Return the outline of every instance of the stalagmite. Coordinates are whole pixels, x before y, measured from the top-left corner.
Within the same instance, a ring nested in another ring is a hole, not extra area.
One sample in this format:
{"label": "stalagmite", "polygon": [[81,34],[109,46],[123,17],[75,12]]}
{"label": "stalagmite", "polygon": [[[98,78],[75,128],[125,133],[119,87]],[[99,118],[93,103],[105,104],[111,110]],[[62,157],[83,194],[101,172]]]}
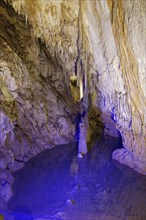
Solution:
{"label": "stalagmite", "polygon": [[87,153],[87,149],[86,136],[86,125],[85,120],[84,118],[82,122],[80,122],[79,126],[80,134],[79,132],[79,137],[78,152],[78,157],[80,158],[84,157],[82,156]]}
{"label": "stalagmite", "polygon": [[81,69],[82,71],[79,76],[80,84],[80,107],[81,119],[79,125],[79,135],[78,152],[78,157],[81,158],[82,158],[84,154],[86,154],[88,150],[87,149],[86,137],[87,133],[87,124],[88,126],[87,113],[88,102],[87,97],[88,97],[87,82],[87,78],[86,74],[88,74]]}

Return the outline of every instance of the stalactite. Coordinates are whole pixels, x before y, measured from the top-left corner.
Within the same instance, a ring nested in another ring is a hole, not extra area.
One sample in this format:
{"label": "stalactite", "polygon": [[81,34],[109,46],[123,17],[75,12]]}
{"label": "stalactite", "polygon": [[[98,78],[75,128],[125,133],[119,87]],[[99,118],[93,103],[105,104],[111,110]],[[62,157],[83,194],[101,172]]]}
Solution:
{"label": "stalactite", "polygon": [[89,65],[85,63],[87,62],[86,56],[86,52],[84,55],[83,52],[86,48],[86,44],[84,44],[85,39],[82,37],[84,36],[83,32],[82,13],[81,5],[81,1],[80,0],[79,21],[79,25],[78,43],[78,53],[77,66],[76,64],[77,70],[77,75],[79,83],[80,95],[80,111],[82,119],[80,123],[79,124],[80,131],[79,135],[78,152],[78,157],[80,158],[84,157],[82,156],[87,153],[87,145],[86,141],[88,125],[88,119],[87,115],[88,107],[88,92],[87,81],[88,79],[87,74],[87,70],[86,66]]}
{"label": "stalactite", "polygon": [[22,13],[21,12],[21,4],[19,0],[18,2],[18,14]]}
{"label": "stalactite", "polygon": [[84,94],[83,88],[83,84],[82,75],[80,73],[79,79],[80,93],[80,100],[83,98]]}

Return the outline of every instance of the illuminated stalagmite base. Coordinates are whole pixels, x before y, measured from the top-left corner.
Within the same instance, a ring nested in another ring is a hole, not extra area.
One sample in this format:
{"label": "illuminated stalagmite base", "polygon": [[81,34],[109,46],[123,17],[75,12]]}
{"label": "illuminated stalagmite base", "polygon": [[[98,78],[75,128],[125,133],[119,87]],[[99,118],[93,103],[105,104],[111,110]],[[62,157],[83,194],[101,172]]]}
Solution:
{"label": "illuminated stalagmite base", "polygon": [[80,133],[79,134],[78,152],[78,157],[82,157],[83,155],[87,153],[88,150],[87,149],[86,134],[86,129],[87,129],[85,124],[84,121],[83,122],[79,124]]}

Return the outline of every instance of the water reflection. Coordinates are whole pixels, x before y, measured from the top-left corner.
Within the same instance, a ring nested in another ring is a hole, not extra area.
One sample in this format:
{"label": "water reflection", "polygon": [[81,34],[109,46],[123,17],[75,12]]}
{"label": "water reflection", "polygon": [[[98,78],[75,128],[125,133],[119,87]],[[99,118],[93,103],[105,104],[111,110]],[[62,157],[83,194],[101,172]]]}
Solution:
{"label": "water reflection", "polygon": [[[9,204],[9,208],[13,213],[16,220],[20,219],[23,220],[31,219],[38,220],[50,219],[75,220],[115,220],[142,220],[146,219],[146,211],[145,207],[146,201],[146,177],[136,173],[130,169],[119,164],[111,160],[111,153],[113,149],[120,145],[117,139],[107,138],[95,146],[94,146],[91,152],[86,155],[81,159],[77,157],[77,146],[73,144],[66,146],[59,146],[56,148],[49,151],[45,151],[29,161],[23,169],[15,173],[14,197],[12,199]],[[23,217],[24,213],[27,217]]]}
{"label": "water reflection", "polygon": [[27,206],[19,206],[17,207],[16,207],[14,215],[14,219],[17,220],[23,220],[21,219],[29,220],[33,220],[33,217],[31,212],[28,208]]}

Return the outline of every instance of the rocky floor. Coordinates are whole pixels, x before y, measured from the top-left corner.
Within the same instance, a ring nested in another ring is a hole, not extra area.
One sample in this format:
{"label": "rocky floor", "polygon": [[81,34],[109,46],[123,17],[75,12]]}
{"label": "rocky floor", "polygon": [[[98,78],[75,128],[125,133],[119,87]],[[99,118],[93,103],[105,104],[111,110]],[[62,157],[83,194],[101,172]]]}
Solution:
{"label": "rocky floor", "polygon": [[0,210],[7,220],[146,220],[146,176],[139,175],[130,169],[119,164],[111,159],[111,154],[113,150],[120,145],[119,140],[107,137],[103,141],[98,142],[88,154],[81,159],[77,158],[77,151],[75,143],[67,146],[59,146],[53,149],[41,153],[34,158],[27,162],[26,166],[14,174],[15,179],[14,188],[14,195],[10,201],[7,210]]}

